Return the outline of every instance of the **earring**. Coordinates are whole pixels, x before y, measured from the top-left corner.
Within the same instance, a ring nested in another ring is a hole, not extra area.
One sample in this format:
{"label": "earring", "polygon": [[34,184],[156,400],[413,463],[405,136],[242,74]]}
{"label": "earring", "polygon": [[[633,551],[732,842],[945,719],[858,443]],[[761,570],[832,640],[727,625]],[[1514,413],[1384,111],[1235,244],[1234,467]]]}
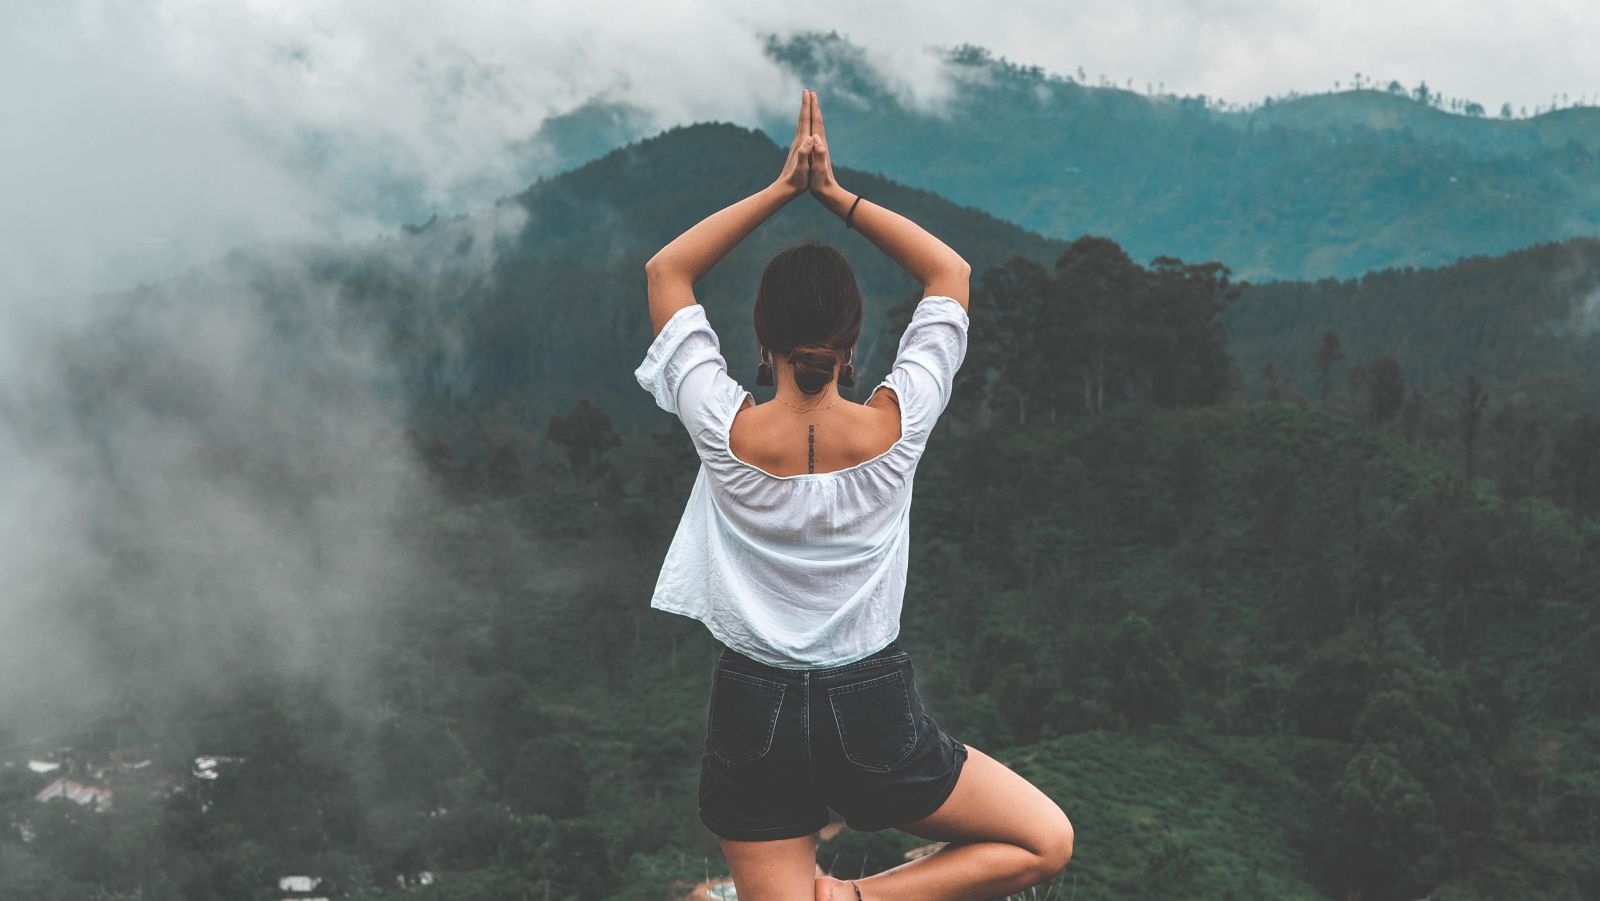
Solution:
{"label": "earring", "polygon": [[773,370],[771,364],[763,357],[758,367],[758,372],[756,383],[759,386],[772,386],[775,384]]}
{"label": "earring", "polygon": [[[853,387],[855,384],[855,371],[853,363],[846,363],[843,367],[838,382],[839,386],[844,387]],[[851,358],[853,361],[853,352]]]}

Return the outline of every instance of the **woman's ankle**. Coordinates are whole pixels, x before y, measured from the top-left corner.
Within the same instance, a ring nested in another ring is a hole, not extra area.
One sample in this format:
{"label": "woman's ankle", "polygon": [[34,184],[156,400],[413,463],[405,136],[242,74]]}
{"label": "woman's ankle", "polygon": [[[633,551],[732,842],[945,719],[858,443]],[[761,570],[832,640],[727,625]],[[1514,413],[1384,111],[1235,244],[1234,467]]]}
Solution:
{"label": "woman's ankle", "polygon": [[815,901],[858,901],[859,895],[859,888],[854,886],[853,881],[840,879],[827,875],[815,877]]}

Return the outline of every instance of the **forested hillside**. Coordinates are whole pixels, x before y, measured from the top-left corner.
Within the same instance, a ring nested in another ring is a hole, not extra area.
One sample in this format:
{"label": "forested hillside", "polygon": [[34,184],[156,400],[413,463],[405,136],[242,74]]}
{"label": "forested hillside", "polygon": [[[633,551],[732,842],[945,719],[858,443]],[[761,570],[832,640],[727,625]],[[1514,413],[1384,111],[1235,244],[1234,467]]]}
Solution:
{"label": "forested hillside", "polygon": [[[700,625],[646,603],[695,473],[696,456],[678,420],[656,410],[630,374],[648,344],[642,261],[695,219],[767,182],[782,158],[763,135],[720,124],[668,131],[463,219],[422,224],[375,246],[259,249],[130,295],[100,330],[57,347],[66,420],[95,438],[80,452],[85,475],[126,462],[127,449],[193,422],[172,467],[193,495],[245,487],[274,516],[200,524],[245,537],[217,552],[218,535],[153,533],[152,514],[185,501],[121,486],[140,503],[94,524],[94,576],[69,598],[80,651],[115,675],[99,714],[42,736],[0,722],[0,898],[278,898],[281,874],[311,873],[321,895],[353,898],[668,900],[723,869],[716,843],[694,816],[699,756],[714,646]],[[1221,263],[1131,253],[1109,236],[1056,242],[887,179],[841,170],[840,180],[927,225],[974,264],[970,354],[919,472],[903,633],[931,714],[964,740],[1014,765],[1059,801],[1078,830],[1056,897],[1582,899],[1600,894],[1600,420],[1573,405],[1540,411],[1560,450],[1549,467],[1524,466],[1520,432],[1494,423],[1504,379],[1469,341],[1417,353],[1416,372],[1478,373],[1460,407],[1393,405],[1396,372],[1409,373],[1417,336],[1372,383],[1255,390],[1229,321],[1294,291],[1361,291],[1346,286],[1240,286]],[[917,286],[820,209],[796,202],[697,285],[736,378],[753,385],[748,321],[760,265],[809,232],[846,249],[869,299],[859,384],[871,387],[887,362]],[[295,419],[277,393],[307,381],[330,410],[365,391],[394,393],[364,443],[331,448],[328,419]],[[845,831],[823,844],[818,861],[839,875],[872,872],[900,863],[910,837]],[[113,807],[98,813],[67,800],[33,800],[60,772],[37,772],[32,755],[55,758],[74,778],[106,780]],[[269,373],[259,432],[218,414],[230,372]],[[190,323],[221,364],[152,342],[152,322]],[[226,342],[218,311],[262,321],[270,345]],[[1382,328],[1376,311],[1351,314],[1352,360]],[[383,516],[347,521],[353,481],[376,493]],[[325,524],[300,557],[282,555],[277,531]],[[383,576],[374,591],[327,560],[372,559]],[[1420,304],[1450,273],[1395,276]],[[41,679],[29,695],[40,708],[77,700]],[[339,353],[333,336],[372,333],[370,350]],[[1300,333],[1279,343],[1243,330],[1240,347],[1301,347]],[[276,592],[210,608],[201,602],[270,585]],[[300,624],[292,645],[268,628],[272,616]],[[1482,322],[1506,321],[1487,292]],[[418,478],[364,481],[398,466]]]}
{"label": "forested hillside", "polygon": [[1287,384],[1310,395],[1320,394],[1322,377],[1314,353],[1330,329],[1338,338],[1348,367],[1329,369],[1334,378],[1385,355],[1404,362],[1405,379],[1427,391],[1460,382],[1469,372],[1496,385],[1502,399],[1515,397],[1520,406],[1538,409],[1600,408],[1600,240],[1585,238],[1527,248],[1497,257],[1474,257],[1439,269],[1395,269],[1370,272],[1354,279],[1250,284],[1223,317],[1237,358],[1259,388],[1261,371],[1270,361]]}
{"label": "forested hillside", "polygon": [[[498,408],[524,426],[546,420],[571,397],[584,396],[612,411],[627,428],[655,410],[630,375],[649,340],[648,317],[643,314],[641,261],[695,220],[762,184],[780,150],[762,134],[718,123],[675,129],[614,152],[477,214],[411,226],[394,238],[366,247],[305,248],[290,256],[239,253],[228,265],[229,276],[271,293],[276,285],[298,286],[302,267],[337,289],[356,316],[385,323],[419,417]],[[1495,402],[1512,397],[1531,415],[1559,415],[1600,399],[1594,291],[1600,284],[1594,241],[1583,239],[1430,269],[1381,270],[1343,281],[1240,283],[1231,261],[1221,257],[1240,296],[1221,316],[1242,371],[1236,385],[1250,397],[1262,396],[1262,369],[1271,361],[1287,386],[1312,396],[1322,389],[1313,354],[1329,329],[1341,337],[1346,358],[1329,365],[1331,378],[1360,380],[1373,359],[1390,355],[1405,363],[1404,382],[1428,394],[1462,381],[1469,370],[1496,386]],[[887,309],[915,295],[917,285],[874,247],[812,202],[793,203],[722,261],[697,287],[734,374],[754,371],[755,345],[749,317],[760,269],[775,251],[805,235],[818,235],[846,251],[871,308]],[[1069,245],[869,173],[841,168],[841,181],[922,223],[966,256],[978,272],[1018,256],[1048,267]],[[862,398],[886,369],[891,319],[868,313],[861,342]]]}
{"label": "forested hillside", "polygon": [[[653,405],[631,376],[651,341],[642,270],[644,260],[693,222],[769,183],[784,153],[763,134],[728,124],[704,124],[670,131],[612,153],[477,214],[410,227],[396,239],[364,248],[310,249],[306,254],[318,279],[335,284],[352,309],[390,325],[394,352],[407,368],[410,389],[420,416],[502,407],[523,426],[544,421],[582,395],[636,422]],[[696,286],[732,371],[753,376],[758,358],[750,315],[761,270],[776,251],[806,235],[820,235],[847,254],[870,310],[861,337],[860,397],[888,370],[881,354],[895,345],[880,310],[917,293],[918,284],[867,241],[808,197],[792,203],[732,252]],[[842,166],[839,181],[924,224],[981,268],[1015,254],[1049,260],[1060,244],[932,194]],[[281,263],[242,255],[235,265],[269,288]]]}

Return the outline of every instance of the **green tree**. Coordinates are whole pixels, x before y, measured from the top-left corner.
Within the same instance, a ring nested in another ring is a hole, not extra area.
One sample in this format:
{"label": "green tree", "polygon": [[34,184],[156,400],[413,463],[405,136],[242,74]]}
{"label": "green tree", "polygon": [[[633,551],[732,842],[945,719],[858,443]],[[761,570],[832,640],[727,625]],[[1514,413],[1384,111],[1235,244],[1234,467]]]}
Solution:
{"label": "green tree", "polygon": [[1420,669],[1403,673],[1403,685],[1376,692],[1367,701],[1355,725],[1355,739],[1361,743],[1391,745],[1402,764],[1425,785],[1435,805],[1442,831],[1453,838],[1467,832],[1484,833],[1495,805],[1485,766],[1478,761],[1461,709],[1461,693],[1448,676]]}
{"label": "green tree", "polygon": [[1183,686],[1170,654],[1153,625],[1144,616],[1130,611],[1111,630],[1106,642],[1107,670],[1111,683],[1111,705],[1137,728],[1149,723],[1175,721],[1182,710],[1184,697]]}
{"label": "green tree", "polygon": [[547,877],[558,890],[555,896],[585,899],[602,899],[615,890],[620,869],[610,842],[600,824],[588,819],[556,821],[545,846],[542,857]]}
{"label": "green tree", "polygon": [[1313,356],[1313,364],[1319,376],[1319,400],[1322,405],[1327,406],[1331,371],[1333,366],[1344,359],[1344,352],[1338,335],[1333,330],[1326,330],[1323,335],[1321,342]]}
{"label": "green tree", "polygon": [[1274,360],[1269,360],[1263,368],[1261,376],[1262,390],[1262,400],[1269,403],[1279,403],[1288,399],[1288,381]]}
{"label": "green tree", "polygon": [[520,748],[506,781],[506,799],[518,813],[541,813],[556,819],[568,819],[582,816],[590,789],[585,754],[580,744],[572,737],[561,735],[544,735],[530,740]]}
{"label": "green tree", "polygon": [[1040,265],[1020,256],[984,272],[979,300],[997,311],[992,327],[973,335],[968,357],[974,372],[995,372],[984,391],[989,408],[1009,422],[1054,421],[1072,412],[1100,413],[1120,403],[1135,402],[1162,407],[1191,406],[1218,402],[1234,387],[1235,375],[1219,313],[1238,295],[1221,263],[1185,264],[1176,258],[1158,257],[1147,270],[1135,263],[1117,243],[1103,237],[1087,236],[1075,240],[1058,256],[1053,277]]}
{"label": "green tree", "polygon": [[1586,517],[1600,515],[1600,415],[1584,412],[1570,419],[1554,443],[1551,475],[1555,485],[1555,495],[1571,512],[1575,523]]}
{"label": "green tree", "polygon": [[1425,403],[1419,388],[1413,386],[1407,396],[1400,415],[1400,424],[1401,434],[1408,440],[1415,440],[1420,433],[1425,415]]}
{"label": "green tree", "polygon": [[1289,712],[1298,724],[1301,734],[1309,737],[1344,742],[1350,740],[1356,719],[1375,680],[1375,664],[1366,651],[1349,638],[1335,638],[1318,647],[1296,676],[1288,701]]}
{"label": "green tree", "polygon": [[1275,573],[1284,565],[1292,547],[1290,526],[1296,503],[1296,475],[1286,466],[1276,461],[1272,462],[1251,474],[1249,486],[1252,498],[1255,502],[1255,522],[1258,546],[1266,550],[1269,568]]}
{"label": "green tree", "polygon": [[1465,472],[1470,479],[1474,472],[1476,443],[1488,398],[1488,390],[1472,373],[1468,374],[1459,398],[1459,412],[1460,434],[1464,450]]}
{"label": "green tree", "polygon": [[1405,901],[1427,895],[1442,875],[1440,859],[1445,842],[1437,824],[1434,805],[1426,789],[1401,762],[1391,744],[1364,744],[1350,759],[1331,789],[1333,813],[1328,848],[1330,870],[1337,875],[1345,891],[1357,891],[1367,901]]}
{"label": "green tree", "polygon": [[1372,366],[1368,388],[1368,414],[1373,423],[1382,426],[1388,425],[1400,411],[1405,398],[1405,387],[1399,364],[1392,356],[1382,356],[1375,360]]}

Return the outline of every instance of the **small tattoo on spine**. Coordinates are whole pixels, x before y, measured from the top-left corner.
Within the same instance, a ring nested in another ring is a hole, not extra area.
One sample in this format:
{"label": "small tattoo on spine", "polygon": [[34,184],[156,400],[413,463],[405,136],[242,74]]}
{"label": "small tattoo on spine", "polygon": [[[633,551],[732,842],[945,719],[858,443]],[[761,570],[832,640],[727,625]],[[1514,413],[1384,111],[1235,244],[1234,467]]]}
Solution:
{"label": "small tattoo on spine", "polygon": [[814,440],[815,424],[808,424],[808,473],[815,473],[815,445]]}

